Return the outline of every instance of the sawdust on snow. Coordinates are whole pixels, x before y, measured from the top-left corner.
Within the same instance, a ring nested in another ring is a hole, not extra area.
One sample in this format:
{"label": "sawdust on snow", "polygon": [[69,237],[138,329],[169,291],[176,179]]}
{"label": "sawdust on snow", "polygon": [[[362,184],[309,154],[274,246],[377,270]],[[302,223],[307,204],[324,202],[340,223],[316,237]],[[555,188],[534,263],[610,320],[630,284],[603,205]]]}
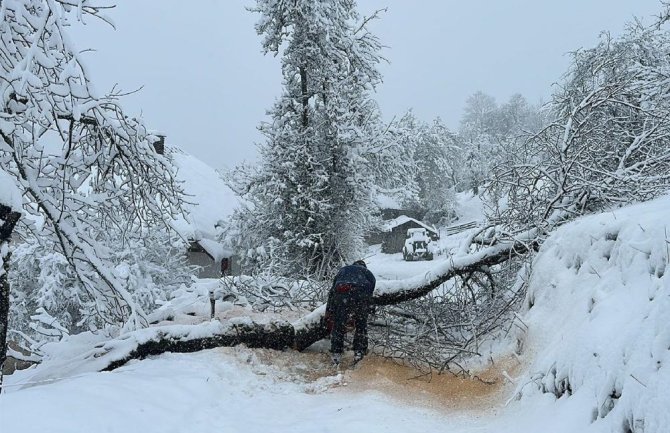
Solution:
{"label": "sawdust on snow", "polygon": [[[519,368],[519,362],[513,358],[505,358],[493,363],[481,370],[471,372],[471,378],[449,372],[425,374],[412,367],[406,366],[385,358],[373,355],[367,356],[356,369],[346,368],[338,372],[330,364],[330,358],[327,353],[317,352],[276,351],[267,349],[253,349],[257,362],[281,371],[284,379],[307,383],[317,382],[341,374],[341,380],[332,382],[331,392],[377,392],[391,398],[409,404],[425,406],[438,410],[483,411],[500,407],[506,399],[510,383],[506,377],[515,375]],[[346,355],[343,364],[351,361]]]}

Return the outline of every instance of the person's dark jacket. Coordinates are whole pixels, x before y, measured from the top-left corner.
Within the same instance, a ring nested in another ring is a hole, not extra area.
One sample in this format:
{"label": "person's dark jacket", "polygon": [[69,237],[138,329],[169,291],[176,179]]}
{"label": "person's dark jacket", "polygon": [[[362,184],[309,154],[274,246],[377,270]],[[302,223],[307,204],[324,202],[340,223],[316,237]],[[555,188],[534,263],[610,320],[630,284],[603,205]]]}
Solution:
{"label": "person's dark jacket", "polygon": [[353,264],[342,267],[334,279],[333,285],[331,291],[332,291],[338,286],[342,284],[348,284],[357,288],[365,291],[370,294],[372,294],[376,284],[376,280],[373,274],[365,267],[361,265]]}
{"label": "person's dark jacket", "polygon": [[334,279],[333,284],[328,295],[327,307],[324,318],[328,331],[332,331],[334,324],[333,320],[334,304],[334,299],[336,295],[337,287],[343,285],[348,285],[347,290],[359,290],[367,294],[369,313],[373,313],[374,309],[369,303],[376,285],[376,280],[373,274],[364,266],[356,264],[352,264],[341,268]]}

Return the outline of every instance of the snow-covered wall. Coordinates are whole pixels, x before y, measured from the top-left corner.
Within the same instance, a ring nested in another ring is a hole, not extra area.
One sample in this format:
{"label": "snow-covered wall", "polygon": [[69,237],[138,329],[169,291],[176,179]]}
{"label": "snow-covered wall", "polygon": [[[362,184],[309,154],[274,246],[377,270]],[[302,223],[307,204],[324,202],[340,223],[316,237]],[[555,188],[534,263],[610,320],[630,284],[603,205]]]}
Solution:
{"label": "snow-covered wall", "polygon": [[525,353],[532,361],[527,375],[520,383],[518,392],[522,400],[540,394],[558,399],[556,406],[562,419],[572,419],[582,432],[670,432],[670,224],[670,196],[653,201],[583,218],[561,228],[546,241],[534,262],[527,300],[528,308],[524,321],[528,327],[525,344]]}

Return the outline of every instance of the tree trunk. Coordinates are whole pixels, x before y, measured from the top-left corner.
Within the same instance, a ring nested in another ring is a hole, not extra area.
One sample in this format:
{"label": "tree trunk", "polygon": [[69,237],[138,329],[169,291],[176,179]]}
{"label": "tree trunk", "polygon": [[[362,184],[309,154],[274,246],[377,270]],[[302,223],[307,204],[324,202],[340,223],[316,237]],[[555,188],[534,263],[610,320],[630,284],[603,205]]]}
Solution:
{"label": "tree trunk", "polygon": [[[145,339],[124,356],[118,357],[112,356],[113,361],[109,362],[101,371],[111,371],[125,364],[132,359],[143,359],[149,356],[161,354],[166,352],[183,353],[189,353],[219,347],[229,347],[244,344],[249,347],[281,350],[291,346],[294,340],[294,327],[287,322],[280,321],[263,324],[250,322],[233,325],[214,335],[203,337],[189,338],[182,335],[171,335],[167,332],[159,332],[156,338],[149,338]],[[104,356],[104,354],[95,356]]]}
{"label": "tree trunk", "polygon": [[20,217],[20,213],[12,211],[10,207],[0,204],[0,391],[2,384],[2,378],[1,374],[7,355],[7,336],[9,321],[9,302],[10,288],[8,276],[10,257],[9,244],[13,230]]}
{"label": "tree trunk", "polygon": [[299,71],[300,75],[301,85],[301,95],[303,112],[302,113],[302,127],[306,130],[308,126],[308,107],[309,99],[308,90],[307,75],[307,71],[305,67],[300,67]]}

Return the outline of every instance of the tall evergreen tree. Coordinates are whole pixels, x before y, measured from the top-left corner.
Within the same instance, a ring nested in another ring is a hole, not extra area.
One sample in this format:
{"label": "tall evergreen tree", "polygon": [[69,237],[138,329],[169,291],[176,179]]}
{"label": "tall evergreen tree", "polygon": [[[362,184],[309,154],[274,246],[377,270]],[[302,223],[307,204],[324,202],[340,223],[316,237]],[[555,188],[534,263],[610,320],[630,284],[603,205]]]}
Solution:
{"label": "tall evergreen tree", "polygon": [[264,53],[282,54],[283,94],[269,111],[270,121],[260,126],[268,141],[261,147],[262,162],[257,170],[239,167],[233,177],[237,182],[233,186],[249,204],[237,217],[244,244],[256,246],[250,256],[258,267],[272,266],[274,271],[284,274],[306,274],[318,277],[327,275],[344,260],[349,260],[360,254],[363,236],[373,208],[370,196],[374,186],[367,155],[380,134],[378,110],[370,95],[381,77],[376,65],[381,61],[379,40],[365,29],[370,18],[360,19],[353,0],[258,0],[253,10],[262,16],[255,29],[263,38]]}

